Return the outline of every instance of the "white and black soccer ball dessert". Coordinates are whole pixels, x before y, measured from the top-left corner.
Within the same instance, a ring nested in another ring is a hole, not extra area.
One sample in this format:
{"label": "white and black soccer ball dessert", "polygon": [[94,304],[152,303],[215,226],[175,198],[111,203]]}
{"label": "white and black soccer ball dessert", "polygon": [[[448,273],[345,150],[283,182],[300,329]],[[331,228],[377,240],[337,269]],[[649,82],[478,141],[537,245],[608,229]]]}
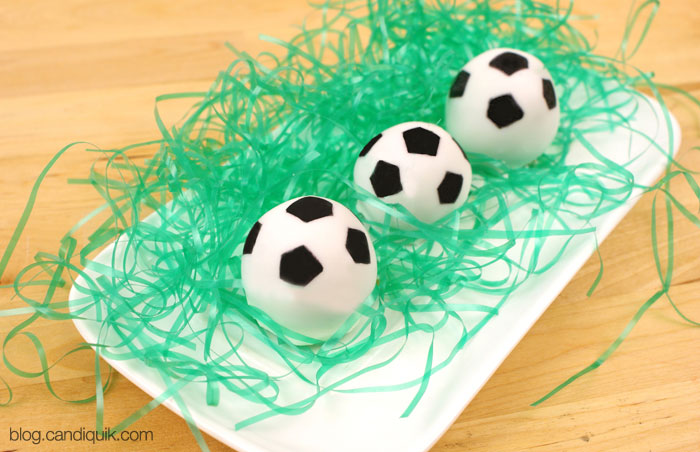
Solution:
{"label": "white and black soccer ball dessert", "polygon": [[280,325],[318,341],[323,341],[329,338],[368,296],[376,285],[377,267],[375,251],[367,232],[357,217],[343,205],[333,200],[312,196],[305,196],[282,203],[264,214],[252,227],[244,244],[241,262],[242,283],[249,304],[262,310]]}
{"label": "white and black soccer ball dessert", "polygon": [[[407,122],[393,126],[370,140],[358,156],[354,169],[354,180],[356,184],[388,204],[400,204],[419,220],[425,223],[432,223],[444,217],[464,204],[469,194],[472,177],[471,166],[465,154],[456,141],[443,129],[436,125],[423,122]],[[383,221],[385,213],[381,210],[364,202],[359,202],[358,209],[370,219],[379,222]],[[394,226],[407,227],[403,222],[394,222]]]}
{"label": "white and black soccer ball dessert", "polygon": [[487,51],[471,59],[457,75],[451,87],[446,105],[446,128],[468,154],[481,154],[502,160],[511,167],[521,166],[530,162],[543,153],[554,139],[559,125],[560,112],[552,78],[542,62],[531,54],[515,49],[500,48]]}

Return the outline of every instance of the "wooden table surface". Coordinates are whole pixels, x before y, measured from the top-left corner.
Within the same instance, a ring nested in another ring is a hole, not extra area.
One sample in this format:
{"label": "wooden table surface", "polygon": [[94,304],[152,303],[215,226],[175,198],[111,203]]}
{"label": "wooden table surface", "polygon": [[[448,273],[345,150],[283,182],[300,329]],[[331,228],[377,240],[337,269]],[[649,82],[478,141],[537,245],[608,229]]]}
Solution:
{"label": "wooden table surface", "polygon": [[[255,53],[264,47],[257,39],[259,33],[288,38],[309,10],[304,0],[179,0],[65,1],[32,0],[0,3],[0,251],[5,249],[38,172],[63,145],[81,139],[108,149],[155,137],[157,132],[152,113],[154,97],[162,93],[204,89],[232,58],[225,41]],[[586,264],[433,449],[437,451],[611,451],[700,451],[700,330],[682,323],[666,300],[660,300],[644,317],[609,361],[536,409],[529,404],[593,360],[616,338],[641,304],[659,287],[650,244],[651,196],[645,196],[600,248],[605,266],[604,278],[592,297],[585,296],[599,269],[596,257]],[[0,283],[8,284],[38,251],[55,251],[59,237],[97,203],[95,196],[65,181],[68,177],[84,177],[94,157],[73,151],[51,172],[37,201],[36,210]],[[655,70],[658,80],[680,86],[700,97],[700,10],[686,0],[665,0],[645,44],[632,62],[646,70]],[[0,373],[15,391],[11,406],[0,409],[0,450],[88,450],[91,444],[69,442],[33,445],[29,442],[9,442],[9,429],[56,430],[94,427],[95,404],[68,404],[51,397],[41,379],[18,378],[0,363]],[[671,294],[690,318],[700,319],[700,230],[676,216],[676,267]],[[192,450],[197,446],[184,421],[161,406],[134,424],[133,429],[154,431],[154,441],[128,444],[130,450]],[[577,5],[578,13],[599,14],[597,24],[600,53],[611,54],[622,36],[629,1],[586,0]],[[94,392],[90,351],[70,357],[50,372],[57,393],[66,398],[77,398]],[[105,425],[114,425],[148,402],[148,396],[119,375],[107,396]],[[700,153],[690,149],[699,145],[697,111],[675,98],[668,98],[685,134],[680,161],[691,168],[700,169]],[[50,361],[81,340],[70,322],[46,322],[30,328],[46,342]],[[30,370],[37,370],[37,360],[27,339],[19,339],[6,351],[12,360]],[[694,211],[699,210],[689,191],[677,183],[674,193]],[[4,289],[0,289],[0,310],[23,306]],[[22,319],[0,317],[0,339]],[[211,450],[226,450],[225,446],[207,436]],[[94,446],[107,451],[121,449],[116,442]],[[0,400],[6,400],[8,392],[0,388]]]}

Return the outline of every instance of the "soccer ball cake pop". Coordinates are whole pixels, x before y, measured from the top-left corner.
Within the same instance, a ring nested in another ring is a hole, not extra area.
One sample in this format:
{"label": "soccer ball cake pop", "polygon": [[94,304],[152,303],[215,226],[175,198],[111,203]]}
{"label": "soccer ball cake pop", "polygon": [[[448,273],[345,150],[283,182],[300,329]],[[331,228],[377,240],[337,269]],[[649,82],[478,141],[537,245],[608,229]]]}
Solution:
{"label": "soccer ball cake pop", "polygon": [[261,309],[280,325],[319,341],[328,339],[372,291],[376,283],[377,266],[374,248],[364,227],[354,214],[341,204],[328,199],[312,196],[305,196],[282,203],[264,214],[252,227],[244,244],[241,268],[243,286],[249,304]]}
{"label": "soccer ball cake pop", "polygon": [[[388,204],[401,204],[419,220],[426,223],[433,223],[463,205],[469,193],[472,176],[471,165],[457,142],[443,129],[436,125],[422,122],[406,122],[389,128],[369,141],[359,154],[354,169],[354,180],[357,185],[375,195]],[[383,212],[365,203],[361,203],[358,208],[371,219],[382,222],[384,216]]]}
{"label": "soccer ball cake pop", "polygon": [[446,128],[469,154],[483,154],[503,161],[512,168],[529,163],[543,153],[555,137],[559,122],[559,108],[551,76],[540,60],[528,53],[514,49],[500,48],[487,51],[470,60],[457,75],[451,87],[446,106]]}

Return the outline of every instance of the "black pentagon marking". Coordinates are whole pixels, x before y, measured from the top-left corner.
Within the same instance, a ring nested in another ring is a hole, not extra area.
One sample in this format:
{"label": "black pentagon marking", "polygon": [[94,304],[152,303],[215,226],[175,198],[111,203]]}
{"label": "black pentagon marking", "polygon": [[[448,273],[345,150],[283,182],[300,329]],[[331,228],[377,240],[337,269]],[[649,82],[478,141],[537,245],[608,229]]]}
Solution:
{"label": "black pentagon marking", "polygon": [[490,66],[500,70],[509,76],[520,70],[528,68],[528,60],[523,56],[513,52],[507,51],[493,58],[489,64]]}
{"label": "black pentagon marking", "polygon": [[523,111],[512,96],[509,94],[490,99],[487,115],[490,120],[499,128],[504,128],[523,118]]}
{"label": "black pentagon marking", "polygon": [[261,228],[261,223],[256,222],[251,228],[245,241],[243,249],[243,254],[251,254],[255,245],[257,238]]}
{"label": "black pentagon marking", "polygon": [[556,107],[557,103],[556,97],[553,85],[551,81],[552,80],[542,79],[543,87],[543,95],[547,105],[550,110],[554,109]]}
{"label": "black pentagon marking", "polygon": [[437,190],[439,198],[440,204],[450,204],[455,202],[458,198],[462,188],[463,182],[463,177],[458,174],[447,171]]}
{"label": "black pentagon marking", "polygon": [[403,137],[408,153],[415,154],[420,154],[432,156],[436,156],[441,138],[436,134],[422,127],[417,127],[403,132]]}
{"label": "black pentagon marking", "polygon": [[368,242],[366,234],[360,230],[352,228],[348,228],[347,236],[345,245],[347,250],[355,263],[362,264],[370,264],[370,254]]}
{"label": "black pentagon marking", "polygon": [[402,185],[400,177],[400,171],[397,166],[379,159],[370,178],[371,184],[376,195],[380,198],[396,194],[402,191]]}
{"label": "black pentagon marking", "polygon": [[316,258],[306,247],[302,245],[292,250],[282,254],[280,262],[280,278],[284,281],[299,286],[306,286],[323,271],[323,266]]}
{"label": "black pentagon marking", "polygon": [[461,97],[464,94],[470,75],[467,71],[461,70],[457,75],[450,89],[449,96],[451,98]]}
{"label": "black pentagon marking", "polygon": [[288,206],[286,211],[307,223],[333,214],[332,205],[328,200],[313,196],[307,196],[297,200]]}
{"label": "black pentagon marking", "polygon": [[373,138],[364,146],[359,155],[359,157],[362,157],[366,155],[382,136],[381,132],[380,134],[379,134]]}

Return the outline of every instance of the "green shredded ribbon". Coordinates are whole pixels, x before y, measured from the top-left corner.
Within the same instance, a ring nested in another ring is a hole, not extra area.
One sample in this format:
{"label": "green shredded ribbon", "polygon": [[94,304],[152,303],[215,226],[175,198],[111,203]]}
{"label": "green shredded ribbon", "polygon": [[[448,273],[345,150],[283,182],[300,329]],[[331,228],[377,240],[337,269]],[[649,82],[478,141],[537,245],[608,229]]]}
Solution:
{"label": "green shredded ribbon", "polygon": [[[97,192],[105,200],[63,236],[57,253],[42,252],[18,275],[10,288],[18,302],[0,316],[26,316],[2,341],[5,368],[24,378],[42,378],[54,397],[49,371],[64,359],[49,363],[40,338],[30,330],[36,320],[96,319],[100,325],[99,341],[67,351],[64,355],[95,348],[95,396],[71,402],[95,402],[97,429],[103,428],[105,392],[111,379],[101,375],[100,359],[139,360],[156,370],[168,390],[117,425],[119,432],[171,397],[204,451],[208,448],[180,391],[193,381],[206,384],[206,403],[214,407],[225,394],[259,406],[260,412],[231,426],[239,429],[273,416],[303,414],[324,394],[411,390],[401,416],[409,416],[429,386],[431,376],[445,368],[479,330],[507,306],[509,296],[527,280],[554,267],[576,237],[597,237],[591,221],[626,204],[635,189],[643,188],[663,198],[667,223],[666,237],[657,237],[655,197],[651,241],[662,288],[645,302],[617,340],[594,362],[535,403],[539,404],[576,379],[601,365],[619,346],[645,311],[661,298],[666,298],[686,322],[698,324],[684,316],[668,294],[673,270],[673,209],[700,228],[700,219],[671,194],[670,181],[687,184],[700,200],[700,189],[692,173],[673,159],[674,142],[658,143],[629,125],[638,105],[647,101],[636,90],[644,86],[662,106],[661,126],[671,130],[671,121],[659,89],[682,94],[700,107],[699,101],[683,91],[653,82],[650,75],[627,64],[642,44],[659,3],[648,0],[632,8],[619,52],[614,58],[599,56],[573,24],[572,3],[549,5],[529,0],[485,1],[328,0],[314,5],[321,25],[306,27],[288,42],[264,36],[281,51],[253,56],[230,46],[236,57],[206,92],[165,94],[156,99],[155,118],[161,138],[112,150],[86,149],[101,157],[84,177],[68,180]],[[473,158],[474,184],[467,205],[433,226],[420,223],[401,207],[386,205],[354,186],[350,178],[357,153],[371,137],[399,122],[416,120],[443,124],[444,101],[455,74],[472,57],[493,47],[514,47],[536,54],[549,69],[556,84],[561,110],[561,126],[551,150],[525,168],[512,169],[492,160]],[[312,194],[330,197],[353,209],[361,200],[387,213],[385,222],[366,222],[378,257],[378,283],[372,295],[335,335],[323,344],[297,345],[312,340],[276,324],[266,313],[247,304],[240,281],[240,252],[248,230],[263,212],[290,198]],[[668,159],[667,171],[661,181],[650,187],[639,187],[629,169],[605,157],[587,137],[617,128],[628,129]],[[370,387],[352,385],[362,376],[390,366],[416,334],[428,339],[421,370]],[[75,142],[58,152],[39,175],[15,230],[0,259],[0,276],[4,273],[29,218],[41,184],[64,153],[81,151]],[[7,351],[21,338],[30,339],[41,370],[26,371],[12,364]],[[158,112],[162,102],[190,98],[194,104],[182,121],[167,125]],[[565,159],[573,142],[581,144],[594,158],[589,163],[567,165]],[[276,371],[249,360],[245,352],[253,344],[272,359]],[[81,296],[71,307],[55,291],[71,283]],[[94,260],[95,254],[116,240],[118,244],[108,264]],[[415,226],[411,231],[390,228],[392,217]],[[308,393],[289,394],[290,381],[304,383]],[[589,295],[604,275],[602,261]],[[458,299],[465,291],[473,295],[468,301]],[[666,254],[661,257],[660,244],[668,243]],[[639,40],[630,40],[640,26]]]}

